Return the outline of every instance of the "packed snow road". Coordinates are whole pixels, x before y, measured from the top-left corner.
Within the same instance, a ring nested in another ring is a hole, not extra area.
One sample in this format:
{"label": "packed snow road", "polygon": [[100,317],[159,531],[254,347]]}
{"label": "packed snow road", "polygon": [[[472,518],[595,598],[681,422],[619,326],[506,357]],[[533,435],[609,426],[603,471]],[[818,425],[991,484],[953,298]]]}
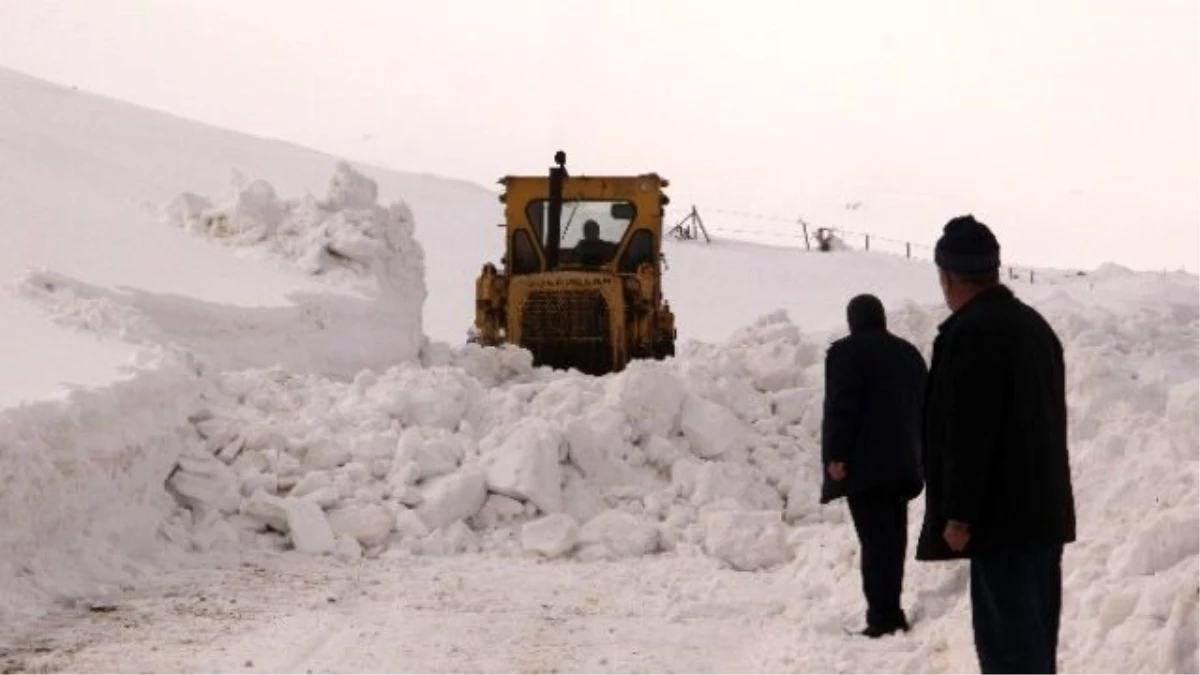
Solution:
{"label": "packed snow road", "polygon": [[[799,638],[788,600],[800,582],[791,574],[757,575],[723,571],[710,558],[665,556],[615,563],[539,562],[527,558],[475,556],[344,562],[284,554],[222,568],[178,573],[160,578],[152,585],[50,615],[0,649],[0,665],[7,671],[129,672],[735,672],[788,667],[787,659],[775,646]],[[903,652],[917,644],[910,637],[891,640],[899,668]],[[845,635],[823,649],[834,658]]]}

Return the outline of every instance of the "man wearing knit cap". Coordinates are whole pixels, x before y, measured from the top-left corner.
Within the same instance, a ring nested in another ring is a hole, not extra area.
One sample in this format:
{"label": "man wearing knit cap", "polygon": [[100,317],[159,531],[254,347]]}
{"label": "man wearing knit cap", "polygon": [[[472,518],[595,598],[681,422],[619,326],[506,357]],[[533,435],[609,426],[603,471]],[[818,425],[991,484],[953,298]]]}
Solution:
{"label": "man wearing knit cap", "polygon": [[867,601],[866,625],[861,634],[874,638],[910,628],[900,602],[908,537],[908,503],[921,492],[920,463],[921,404],[927,371],[923,357],[912,344],[888,332],[883,304],[873,295],[858,295],[849,302],[846,313],[851,335],[833,343],[826,355],[824,414],[822,424],[822,452],[825,477],[822,489],[821,504],[845,496],[861,547],[860,561],[863,591]]}
{"label": "man wearing knit cap", "polygon": [[917,547],[917,560],[970,559],[972,613],[977,653],[983,673],[1055,672],[1060,613],[1063,545],[1075,540],[1076,521],[1068,456],[1063,351],[1060,341],[1044,319],[999,282],[1000,246],[989,228],[968,214],[947,222],[935,251],[941,286],[952,315],[938,328],[925,400],[923,458],[926,487],[926,512]]}

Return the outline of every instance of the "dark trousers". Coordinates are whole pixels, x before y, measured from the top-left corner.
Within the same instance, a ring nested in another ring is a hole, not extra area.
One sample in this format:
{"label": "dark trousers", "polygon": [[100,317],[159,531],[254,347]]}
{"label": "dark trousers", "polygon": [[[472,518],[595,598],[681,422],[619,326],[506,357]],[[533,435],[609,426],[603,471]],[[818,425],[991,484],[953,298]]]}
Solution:
{"label": "dark trousers", "polygon": [[976,648],[982,673],[1055,673],[1062,593],[1061,567],[1062,545],[1019,551],[978,554],[971,559],[971,599]]}
{"label": "dark trousers", "polygon": [[907,500],[896,489],[888,487],[875,487],[846,497],[861,547],[861,568],[863,589],[868,605],[866,620],[869,627],[891,629],[906,625],[906,618],[900,604],[907,544]]}

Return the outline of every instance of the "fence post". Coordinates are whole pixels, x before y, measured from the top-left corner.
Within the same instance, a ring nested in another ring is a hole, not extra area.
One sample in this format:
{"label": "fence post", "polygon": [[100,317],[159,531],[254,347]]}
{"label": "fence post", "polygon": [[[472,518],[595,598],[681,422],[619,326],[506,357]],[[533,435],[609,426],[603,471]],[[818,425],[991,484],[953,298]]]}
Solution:
{"label": "fence post", "polygon": [[807,224],[802,217],[798,220],[802,226],[804,238],[806,246],[806,250],[811,250],[811,246],[808,233]]}
{"label": "fence post", "polygon": [[906,243],[906,258],[912,259],[911,258],[911,243],[907,242]]}
{"label": "fence post", "polygon": [[865,250],[868,251],[870,250],[870,236],[871,235],[868,234],[864,235],[865,239]]}
{"label": "fence post", "polygon": [[1030,283],[1033,284],[1035,279],[1034,272],[1031,268],[1030,273]]}

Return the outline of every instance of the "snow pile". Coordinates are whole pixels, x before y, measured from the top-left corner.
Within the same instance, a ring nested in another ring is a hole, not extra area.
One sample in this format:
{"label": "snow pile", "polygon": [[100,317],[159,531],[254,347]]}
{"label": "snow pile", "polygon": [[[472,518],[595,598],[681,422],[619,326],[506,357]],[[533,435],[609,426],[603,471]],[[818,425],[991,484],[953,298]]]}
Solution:
{"label": "snow pile", "polygon": [[[210,501],[194,503],[189,536],[201,543],[241,541],[349,557],[444,555],[480,551],[548,558],[611,559],[664,554],[709,556],[736,570],[787,569],[813,586],[796,625],[823,634],[855,621],[861,610],[855,539],[843,505],[819,506],[819,437],[823,345],[804,334],[781,311],[739,331],[725,345],[687,344],[671,362],[634,362],[624,373],[598,378],[531,368],[525,352],[474,347],[443,353],[434,366],[403,365],[341,381],[275,370],[226,373],[211,379],[203,395],[206,416],[196,429],[206,440],[173,481],[220,475]],[[1194,667],[1198,562],[1197,477],[1197,309],[1168,305],[1127,313],[1080,307],[1048,313],[1067,349],[1072,455],[1081,540],[1066,550],[1063,642],[1123,664],[1152,663],[1165,670]],[[964,568],[951,564],[911,564],[905,600],[914,618],[938,629],[918,650],[913,664],[934,661],[969,623]],[[906,306],[891,313],[893,329],[927,349],[945,310]],[[920,499],[909,512],[913,538],[922,516]],[[225,533],[214,537],[199,522]]]}
{"label": "snow pile", "polygon": [[[192,522],[209,522],[223,531],[219,538],[198,530],[196,547],[228,542],[229,527],[244,541],[267,540],[329,551],[334,548],[311,508],[303,511],[307,535],[293,529],[298,502],[318,504],[334,536],[356,540],[365,555],[439,553],[481,549],[594,559],[632,556],[679,548],[710,554],[742,570],[777,566],[793,557],[784,520],[817,519],[815,419],[795,401],[815,401],[804,374],[822,355],[781,313],[764,318],[720,351],[738,356],[715,361],[701,345],[674,362],[637,362],[620,374],[604,378],[532,369],[526,352],[465,347],[440,366],[403,365],[341,381],[277,370],[221,373],[209,380],[196,430],[205,440],[205,449],[185,456],[172,482],[196,514]],[[775,414],[775,400],[784,401],[782,419]]]}
{"label": "snow pile", "polygon": [[[167,206],[167,222],[225,245],[259,251],[261,257],[283,259],[308,274],[392,296],[388,300],[419,308],[425,298],[423,251],[413,238],[414,226],[411,208],[402,201],[387,207],[378,206],[378,184],[346,163],[340,161],[330,182],[326,199],[280,199],[271,183],[235,178],[235,194],[229,203],[216,206],[207,198],[187,192],[179,196]],[[362,283],[374,280],[376,287]]]}

